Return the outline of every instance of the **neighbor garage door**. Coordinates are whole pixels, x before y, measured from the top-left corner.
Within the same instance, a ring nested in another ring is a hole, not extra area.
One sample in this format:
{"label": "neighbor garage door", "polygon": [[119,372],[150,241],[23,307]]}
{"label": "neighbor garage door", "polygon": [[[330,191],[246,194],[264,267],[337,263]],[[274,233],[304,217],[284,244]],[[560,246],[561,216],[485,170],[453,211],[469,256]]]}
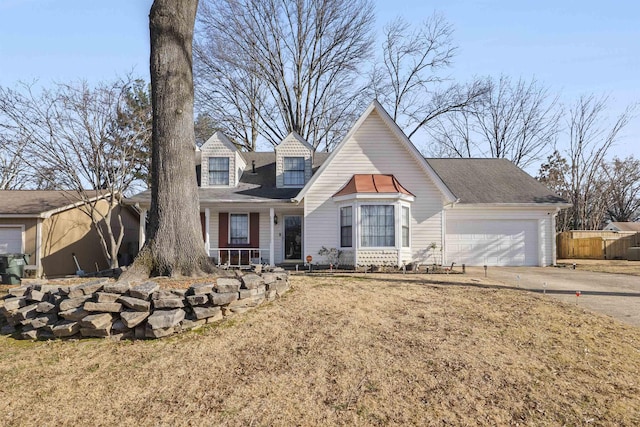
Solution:
{"label": "neighbor garage door", "polygon": [[0,254],[9,253],[22,253],[23,251],[22,242],[23,244],[22,231],[22,227],[12,227],[0,226]]}
{"label": "neighbor garage door", "polygon": [[488,265],[493,266],[539,266],[538,255],[538,233],[537,220],[470,220],[452,219],[447,221],[446,230],[446,258],[448,263],[464,264],[472,266]]}

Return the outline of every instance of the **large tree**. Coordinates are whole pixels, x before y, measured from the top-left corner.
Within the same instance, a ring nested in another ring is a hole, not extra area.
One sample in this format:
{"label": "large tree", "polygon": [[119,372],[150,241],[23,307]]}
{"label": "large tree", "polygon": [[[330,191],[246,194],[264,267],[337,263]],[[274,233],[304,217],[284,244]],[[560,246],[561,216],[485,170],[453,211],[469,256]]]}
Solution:
{"label": "large tree", "polygon": [[367,0],[208,0],[201,5],[195,51],[195,58],[199,106],[210,114],[214,121],[243,149],[254,150],[259,136],[274,145],[278,143],[290,132],[295,131],[308,141],[318,150],[329,149],[342,137],[355,116],[370,99],[363,91],[367,82],[359,78],[371,53],[373,14],[372,4]]}
{"label": "large tree", "polygon": [[129,273],[132,277],[141,274],[162,275],[193,275],[212,270],[203,242],[199,217],[199,204],[195,171],[195,142],[193,104],[192,46],[194,26],[198,0],[155,0],[151,8],[149,19],[151,50],[150,61],[151,89],[153,112],[151,186],[151,203],[147,241]]}

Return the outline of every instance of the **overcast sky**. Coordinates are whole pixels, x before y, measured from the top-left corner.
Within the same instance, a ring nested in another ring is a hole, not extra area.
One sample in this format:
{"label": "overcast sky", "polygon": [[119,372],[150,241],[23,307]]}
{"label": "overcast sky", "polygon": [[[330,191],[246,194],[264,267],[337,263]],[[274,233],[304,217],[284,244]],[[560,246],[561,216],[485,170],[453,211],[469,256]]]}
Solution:
{"label": "overcast sky", "polygon": [[[461,83],[477,76],[506,74],[514,78],[536,79],[560,94],[562,102],[569,103],[583,93],[607,94],[611,97],[611,116],[621,113],[628,104],[640,101],[640,1],[547,0],[527,1],[508,0],[375,1],[379,29],[395,16],[402,16],[410,21],[419,22],[437,10],[455,27],[454,38],[460,49],[450,74]],[[10,86],[19,80],[28,81],[36,78],[42,83],[86,79],[92,82],[111,79],[129,72],[148,79],[148,14],[152,0],[119,0],[99,1],[77,0],[0,0],[0,85]],[[633,153],[640,158],[640,119],[635,118],[614,153],[624,157]]]}

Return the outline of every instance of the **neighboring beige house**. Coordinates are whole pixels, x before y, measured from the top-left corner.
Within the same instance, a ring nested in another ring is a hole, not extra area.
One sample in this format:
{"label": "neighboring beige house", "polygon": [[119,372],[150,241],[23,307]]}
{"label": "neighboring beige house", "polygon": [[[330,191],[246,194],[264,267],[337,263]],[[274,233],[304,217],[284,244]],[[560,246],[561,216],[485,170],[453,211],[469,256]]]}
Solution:
{"label": "neighboring beige house", "polygon": [[[96,264],[98,269],[107,269],[109,265],[101,249],[98,235],[89,217],[77,207],[81,204],[70,199],[69,193],[62,191],[17,190],[0,190],[0,253],[25,253],[29,255],[29,264],[26,269],[33,271],[37,277],[56,277],[73,274],[78,270],[71,254],[75,253],[82,269],[88,272],[96,271]],[[121,249],[122,254],[127,253],[129,258],[137,253],[138,241],[138,214],[129,207],[120,208],[125,229],[125,235]],[[107,204],[107,200],[98,200],[98,206]]]}
{"label": "neighboring beige house", "polygon": [[602,229],[605,230],[610,231],[625,232],[635,232],[640,233],[640,222],[610,222],[607,226]]}
{"label": "neighboring beige house", "polygon": [[[289,135],[271,152],[240,152],[222,133],[216,133],[203,145],[197,155],[200,187],[198,191],[205,248],[216,262],[240,265],[258,262],[271,264],[304,263],[307,256],[313,256],[313,263],[328,263],[318,253],[322,246],[342,250],[342,265],[399,265],[411,263],[431,263],[479,265],[549,265],[555,263],[555,219],[558,211],[570,205],[506,159],[425,159],[381,106],[374,100],[331,154],[314,152],[312,146],[295,133]],[[144,211],[150,206],[150,190],[126,200]]]}

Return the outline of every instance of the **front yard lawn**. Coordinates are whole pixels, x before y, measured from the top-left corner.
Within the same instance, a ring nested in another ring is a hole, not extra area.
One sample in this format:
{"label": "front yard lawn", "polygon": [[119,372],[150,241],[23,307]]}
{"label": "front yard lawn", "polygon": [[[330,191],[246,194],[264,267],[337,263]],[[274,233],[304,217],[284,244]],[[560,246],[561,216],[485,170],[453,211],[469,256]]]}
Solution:
{"label": "front yard lawn", "polygon": [[105,340],[26,342],[0,336],[0,425],[353,425],[640,425],[640,330],[547,297],[493,286],[461,276],[392,275],[326,276],[292,275],[292,290],[279,300],[192,333],[158,341],[112,342]]}

